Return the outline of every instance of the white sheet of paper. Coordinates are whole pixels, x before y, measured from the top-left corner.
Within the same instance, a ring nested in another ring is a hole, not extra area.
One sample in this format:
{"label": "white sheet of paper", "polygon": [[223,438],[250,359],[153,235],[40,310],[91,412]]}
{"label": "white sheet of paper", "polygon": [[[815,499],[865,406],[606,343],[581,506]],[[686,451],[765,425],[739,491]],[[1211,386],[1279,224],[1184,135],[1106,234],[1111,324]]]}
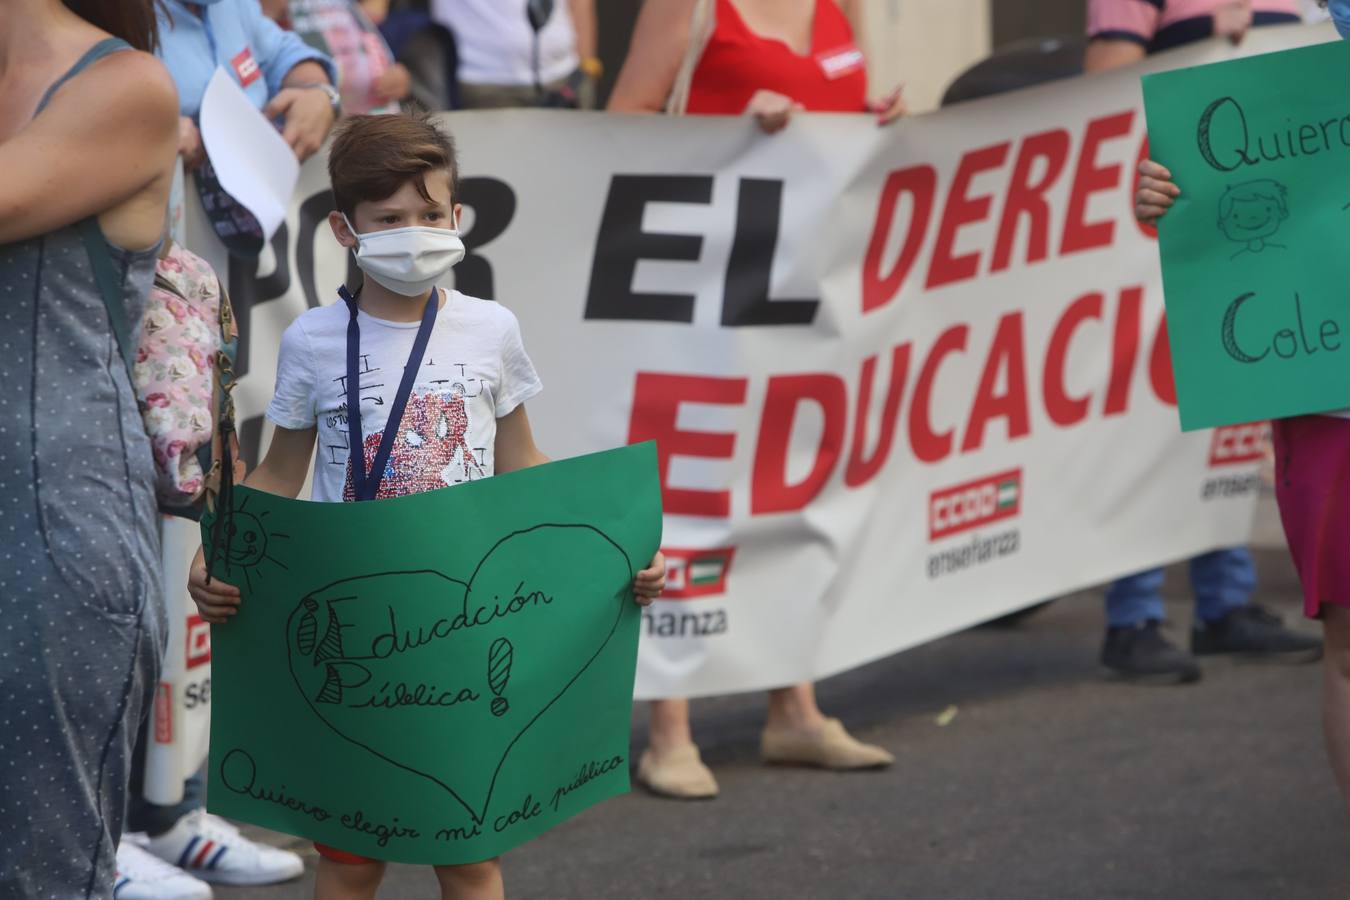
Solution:
{"label": "white sheet of paper", "polygon": [[200,129],[206,151],[223,188],[257,218],[269,240],[283,221],[298,179],[300,167],[294,153],[271,123],[262,115],[222,66],[218,67],[207,87],[201,104]]}

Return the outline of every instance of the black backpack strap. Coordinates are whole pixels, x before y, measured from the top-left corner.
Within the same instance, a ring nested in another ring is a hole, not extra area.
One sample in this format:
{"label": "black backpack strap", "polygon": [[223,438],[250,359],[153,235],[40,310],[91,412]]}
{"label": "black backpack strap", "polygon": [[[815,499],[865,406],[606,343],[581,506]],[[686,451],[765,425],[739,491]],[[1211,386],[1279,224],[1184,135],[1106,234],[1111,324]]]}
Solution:
{"label": "black backpack strap", "polygon": [[121,280],[117,277],[111,252],[95,218],[91,217],[79,222],[78,227],[89,257],[95,280],[104,303],[110,327],[116,340],[134,388],[133,370],[136,350],[132,345],[129,325],[123,300]]}

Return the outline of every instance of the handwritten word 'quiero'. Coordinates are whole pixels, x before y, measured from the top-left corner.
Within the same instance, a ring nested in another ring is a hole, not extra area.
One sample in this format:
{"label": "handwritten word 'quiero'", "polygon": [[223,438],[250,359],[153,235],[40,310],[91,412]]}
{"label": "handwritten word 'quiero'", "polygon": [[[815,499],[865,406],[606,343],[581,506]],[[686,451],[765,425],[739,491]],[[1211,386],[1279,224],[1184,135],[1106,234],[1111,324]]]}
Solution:
{"label": "handwritten word 'quiero'", "polygon": [[[1205,109],[1198,123],[1197,134],[1198,150],[1208,165],[1219,171],[1232,172],[1243,166],[1257,166],[1263,161],[1269,162],[1302,156],[1313,156],[1336,147],[1350,149],[1350,115],[1327,119],[1314,123],[1303,123],[1257,135],[1254,147],[1245,112],[1234,97],[1224,97],[1214,101]],[[1235,115],[1238,128],[1221,127],[1221,135],[1215,133],[1216,118],[1230,119]]]}
{"label": "handwritten word 'quiero'", "polygon": [[[1294,315],[1297,332],[1292,328],[1283,328],[1275,332],[1268,343],[1255,355],[1239,345],[1236,334],[1237,320],[1243,304],[1255,297],[1255,292],[1247,292],[1235,298],[1226,310],[1221,329],[1222,342],[1225,352],[1236,361],[1247,364],[1257,363],[1267,358],[1272,351],[1278,359],[1290,360],[1301,355],[1311,356],[1319,352],[1319,348],[1310,341],[1303,317],[1302,301],[1298,293],[1294,294]],[[1331,319],[1325,319],[1319,324],[1318,341],[1321,350],[1336,352],[1342,347],[1339,324]]]}
{"label": "handwritten word 'quiero'", "polygon": [[310,817],[320,823],[333,817],[328,810],[286,794],[285,784],[276,790],[257,786],[257,766],[251,755],[242,749],[234,748],[221,761],[220,772],[221,782],[229,791],[246,796],[258,801],[274,804]]}

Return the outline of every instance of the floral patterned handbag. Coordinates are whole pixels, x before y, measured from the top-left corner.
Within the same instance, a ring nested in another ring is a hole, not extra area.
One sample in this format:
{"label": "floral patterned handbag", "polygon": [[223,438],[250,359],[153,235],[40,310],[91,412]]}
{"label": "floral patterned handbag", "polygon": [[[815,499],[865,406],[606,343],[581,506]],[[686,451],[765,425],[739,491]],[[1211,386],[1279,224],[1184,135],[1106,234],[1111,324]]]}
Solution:
{"label": "floral patterned handbag", "polygon": [[142,321],[139,345],[134,345],[108,245],[94,219],[80,223],[80,230],[108,313],[109,321],[135,390],[153,453],[156,472],[156,494],[161,513],[199,520],[210,498],[220,496],[227,504],[234,480],[238,448],[231,394],[238,335],[230,303],[217,275],[204,260],[168,239],[157,263],[155,278]]}
{"label": "floral patterned handbag", "polygon": [[171,241],[158,261],[155,278],[143,320],[133,379],[156,464],[158,499],[163,512],[199,519],[205,495],[220,492],[223,468],[232,468],[238,452],[231,393],[238,334],[229,300],[215,272],[203,259]]}

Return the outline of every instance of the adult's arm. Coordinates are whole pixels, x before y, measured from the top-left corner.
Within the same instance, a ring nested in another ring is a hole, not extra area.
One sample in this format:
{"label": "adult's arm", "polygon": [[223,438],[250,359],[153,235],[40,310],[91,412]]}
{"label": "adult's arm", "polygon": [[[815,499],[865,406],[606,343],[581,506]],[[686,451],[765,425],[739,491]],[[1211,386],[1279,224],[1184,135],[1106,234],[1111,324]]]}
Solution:
{"label": "adult's arm", "polygon": [[390,4],[389,0],[360,0],[360,4],[366,14],[376,25],[380,25],[387,19],[390,9]]}
{"label": "adult's arm", "polygon": [[45,110],[10,139],[0,143],[0,186],[0,243],[9,243],[40,235],[112,209],[134,198],[172,168],[178,148],[178,98],[172,79],[163,64],[147,53],[123,51],[102,59],[58,90]]}
{"label": "adult's arm", "polygon": [[691,21],[697,0],[646,0],[642,6],[627,56],[609,100],[608,110],[618,112],[663,112],[691,39]]}
{"label": "adult's arm", "polygon": [[256,0],[244,0],[242,14],[246,16],[252,50],[267,82],[269,97],[274,96],[284,88],[317,83],[337,84],[337,74],[332,60],[304,42],[298,35],[283,29],[265,15]]}
{"label": "adult's arm", "polygon": [[1089,42],[1085,56],[1084,67],[1086,74],[1093,74],[1135,64],[1144,59],[1146,55],[1145,47],[1133,40],[1099,38]]}
{"label": "adult's arm", "polygon": [[1131,65],[1145,58],[1148,45],[1156,34],[1160,21],[1162,4],[1147,0],[1086,0],[1087,33],[1090,39],[1084,62],[1085,73],[1092,74]]}
{"label": "adult's arm", "polygon": [[598,57],[598,38],[595,0],[568,0],[571,15],[576,35],[578,55],[582,61]]}

